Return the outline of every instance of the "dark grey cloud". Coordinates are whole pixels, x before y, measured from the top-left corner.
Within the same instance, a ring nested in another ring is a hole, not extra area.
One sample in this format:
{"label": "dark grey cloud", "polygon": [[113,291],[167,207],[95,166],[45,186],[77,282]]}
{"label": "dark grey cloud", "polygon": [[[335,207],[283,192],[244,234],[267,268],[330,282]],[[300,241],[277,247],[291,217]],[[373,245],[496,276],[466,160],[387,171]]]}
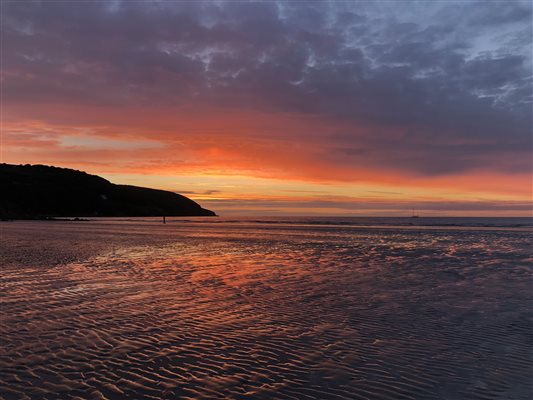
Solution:
{"label": "dark grey cloud", "polygon": [[[47,102],[108,105],[116,107],[133,105],[174,106],[195,102],[233,108],[316,115],[354,127],[340,131],[313,133],[325,137],[322,158],[337,164],[381,166],[404,169],[423,174],[445,174],[480,168],[511,172],[531,170],[532,62],[531,58],[532,6],[530,2],[417,2],[400,4],[357,2],[140,2],[116,1],[104,2],[8,1],[3,3],[2,28],[3,101],[17,103]],[[278,135],[293,135],[295,141],[305,140],[306,132],[282,132]],[[400,133],[394,137],[387,136],[391,128]]]}

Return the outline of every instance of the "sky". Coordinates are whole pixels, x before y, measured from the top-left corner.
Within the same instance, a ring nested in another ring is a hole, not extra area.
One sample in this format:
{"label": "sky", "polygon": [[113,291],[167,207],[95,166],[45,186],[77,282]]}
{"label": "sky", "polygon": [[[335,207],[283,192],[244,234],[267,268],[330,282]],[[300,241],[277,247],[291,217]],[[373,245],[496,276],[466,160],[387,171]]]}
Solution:
{"label": "sky", "polygon": [[531,216],[532,184],[532,3],[528,1],[117,1],[1,1],[1,162],[17,164],[43,164],[79,169],[105,177],[113,182],[165,189],[183,194],[221,215],[411,215],[413,207],[420,216]]}

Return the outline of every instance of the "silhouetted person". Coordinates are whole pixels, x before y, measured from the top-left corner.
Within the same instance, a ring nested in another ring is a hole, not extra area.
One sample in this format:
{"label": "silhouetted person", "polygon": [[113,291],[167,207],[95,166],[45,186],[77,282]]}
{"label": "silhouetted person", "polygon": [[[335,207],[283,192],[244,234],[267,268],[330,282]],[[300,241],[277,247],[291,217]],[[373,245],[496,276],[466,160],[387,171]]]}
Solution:
{"label": "silhouetted person", "polygon": [[166,218],[167,217],[163,216],[163,224],[166,224]]}

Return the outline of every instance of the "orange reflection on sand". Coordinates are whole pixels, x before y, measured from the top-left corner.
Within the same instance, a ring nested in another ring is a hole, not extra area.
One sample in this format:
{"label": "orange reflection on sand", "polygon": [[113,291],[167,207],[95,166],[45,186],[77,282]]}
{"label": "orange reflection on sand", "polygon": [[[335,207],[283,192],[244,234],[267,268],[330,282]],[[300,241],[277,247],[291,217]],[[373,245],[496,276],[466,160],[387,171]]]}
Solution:
{"label": "orange reflection on sand", "polygon": [[[428,398],[439,398],[443,385],[449,385],[456,398],[471,398],[475,392],[488,398],[498,387],[528,394],[527,321],[522,318],[529,295],[530,231],[449,229],[444,231],[395,228],[381,229],[276,221],[262,224],[249,220],[220,223],[173,221],[168,224],[139,221],[45,222],[13,222],[2,237],[10,249],[0,275],[3,297],[1,333],[3,341],[0,387],[15,397],[66,396],[112,398],[242,398],[243,392],[258,398],[294,399],[311,395],[323,399],[364,397],[371,392],[376,399],[389,399],[394,392],[413,398],[424,392]],[[478,381],[497,374],[499,379],[474,388],[464,374]],[[479,362],[479,354],[486,354],[483,364]]]}

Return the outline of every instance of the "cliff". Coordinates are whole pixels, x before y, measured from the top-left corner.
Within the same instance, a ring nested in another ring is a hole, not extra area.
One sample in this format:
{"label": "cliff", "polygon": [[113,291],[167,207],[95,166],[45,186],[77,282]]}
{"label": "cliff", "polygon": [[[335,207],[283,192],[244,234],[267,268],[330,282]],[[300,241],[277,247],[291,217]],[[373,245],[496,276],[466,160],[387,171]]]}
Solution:
{"label": "cliff", "polygon": [[126,185],[114,184],[101,177],[76,170],[42,165],[22,165],[0,164],[0,183],[2,190],[0,197],[0,219],[28,219],[52,217],[91,217],[150,216],[216,216],[214,212],[205,209],[191,199],[173,192]]}

